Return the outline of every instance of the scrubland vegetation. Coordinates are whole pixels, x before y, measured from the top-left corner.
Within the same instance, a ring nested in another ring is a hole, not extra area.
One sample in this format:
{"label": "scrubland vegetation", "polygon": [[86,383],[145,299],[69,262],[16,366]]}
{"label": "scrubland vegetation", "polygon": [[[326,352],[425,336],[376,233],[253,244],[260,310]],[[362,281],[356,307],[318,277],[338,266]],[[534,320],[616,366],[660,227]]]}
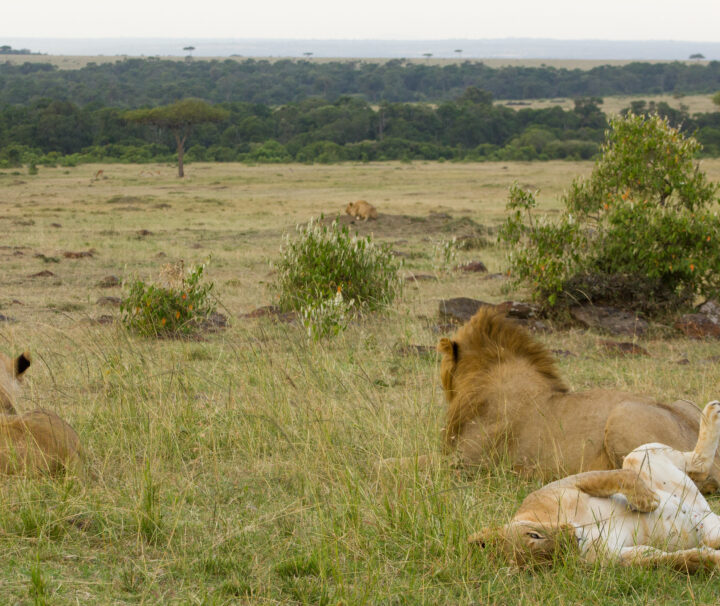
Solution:
{"label": "scrubland vegetation", "polygon": [[[35,356],[18,409],[48,407],[75,426],[85,446],[84,465],[63,479],[4,477],[0,490],[1,593],[8,603],[101,604],[437,604],[714,603],[717,598],[717,572],[687,576],[667,570],[600,569],[570,561],[553,569],[515,572],[493,554],[468,548],[465,537],[482,526],[503,521],[538,482],[517,477],[504,468],[459,470],[439,462],[427,472],[405,469],[378,479],[374,467],[379,458],[439,452],[444,405],[432,346],[453,331],[436,316],[439,298],[467,295],[491,302],[528,296],[524,290],[508,291],[506,249],[494,244],[498,228],[505,219],[508,187],[514,182],[538,193],[539,209],[556,217],[562,210],[561,195],[575,176],[590,176],[591,163],[410,163],[315,165],[190,164],[182,181],[171,164],[93,165],[0,171],[0,259],[3,269],[0,314],[13,321],[0,322],[0,348],[9,353],[29,348]],[[302,323],[243,315],[261,306],[277,304],[277,269],[284,235],[320,214],[393,249],[407,279],[400,298],[383,311],[363,313],[332,339],[310,340]],[[558,364],[573,389],[610,385],[666,399],[687,398],[701,403],[717,397],[720,384],[716,342],[690,341],[659,327],[640,340],[651,356],[615,357],[601,347],[602,335],[562,326],[537,338],[563,354]],[[136,280],[157,283],[161,268],[182,258],[189,269],[211,257],[202,279],[215,285],[209,295],[230,322],[226,330],[195,330],[190,337],[157,339],[134,335],[123,327],[115,298],[126,297]],[[373,202],[381,213],[377,221],[351,223],[343,212],[347,202],[360,198]],[[455,236],[466,244],[448,264],[435,257]],[[489,274],[457,272],[453,265],[482,259]],[[702,160],[711,182],[720,180],[720,161]],[[125,285],[103,287],[112,273]]]}

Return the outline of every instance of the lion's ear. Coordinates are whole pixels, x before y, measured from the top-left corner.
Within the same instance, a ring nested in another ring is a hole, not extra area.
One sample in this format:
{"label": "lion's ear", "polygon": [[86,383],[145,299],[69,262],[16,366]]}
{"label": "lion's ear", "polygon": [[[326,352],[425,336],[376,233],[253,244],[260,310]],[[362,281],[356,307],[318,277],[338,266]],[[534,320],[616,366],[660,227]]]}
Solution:
{"label": "lion's ear", "polygon": [[494,542],[496,542],[504,536],[504,527],[494,528],[490,527],[486,527],[481,530],[473,534],[468,537],[468,543],[484,548]]}
{"label": "lion's ear", "polygon": [[30,353],[26,351],[18,356],[14,361],[13,368],[15,377],[20,378],[21,376],[27,369],[31,364],[31,357]]}
{"label": "lion's ear", "polygon": [[443,354],[443,355],[450,356],[452,360],[457,361],[458,355],[458,343],[447,338],[441,338],[438,343],[437,347],[437,351]]}

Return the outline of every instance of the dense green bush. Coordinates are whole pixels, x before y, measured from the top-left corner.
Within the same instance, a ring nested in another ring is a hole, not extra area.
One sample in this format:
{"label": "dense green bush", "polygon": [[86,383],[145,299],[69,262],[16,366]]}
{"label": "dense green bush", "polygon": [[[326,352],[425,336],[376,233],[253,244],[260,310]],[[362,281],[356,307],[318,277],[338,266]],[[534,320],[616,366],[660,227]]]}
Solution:
{"label": "dense green bush", "polygon": [[399,295],[401,283],[398,274],[400,263],[395,259],[387,245],[375,243],[371,237],[362,238],[350,235],[348,227],[339,227],[336,221],[328,225],[312,219],[308,224],[297,228],[297,237],[291,240],[288,236],[282,249],[280,261],[276,265],[277,275],[275,287],[278,294],[280,307],[285,310],[298,310],[309,321],[330,315],[340,320],[332,324],[338,325],[351,309],[356,311],[377,310],[390,304]]}
{"label": "dense green bush", "polygon": [[122,301],[121,308],[121,317],[123,324],[130,330],[146,336],[176,335],[190,333],[215,310],[215,304],[210,296],[214,283],[200,283],[206,265],[202,264],[196,266],[186,274],[181,263],[174,265],[167,265],[161,274],[161,284],[149,284],[141,280],[136,280],[130,284],[129,291]]}
{"label": "dense green bush", "polygon": [[575,181],[564,197],[565,213],[557,222],[536,216],[534,195],[515,186],[511,187],[508,207],[512,212],[500,232],[500,239],[511,245],[509,256],[511,275],[518,281],[529,285],[537,298],[549,305],[585,298],[601,303],[612,303],[653,313],[690,302],[695,295],[714,296],[720,292],[720,220],[718,214],[717,185],[710,183],[693,159],[701,145],[692,138],[686,138],[664,118],[629,114],[613,120],[602,153],[589,179]]}

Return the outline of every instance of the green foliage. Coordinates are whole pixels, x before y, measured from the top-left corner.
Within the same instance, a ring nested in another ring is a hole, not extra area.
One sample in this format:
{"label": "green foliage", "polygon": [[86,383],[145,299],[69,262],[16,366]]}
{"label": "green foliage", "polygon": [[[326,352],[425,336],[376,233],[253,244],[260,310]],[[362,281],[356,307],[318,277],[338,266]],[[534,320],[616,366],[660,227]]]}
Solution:
{"label": "green foliage", "polygon": [[712,100],[714,104],[720,106],[720,90],[713,95]]}
{"label": "green foliage", "polygon": [[512,212],[500,231],[500,239],[511,246],[509,257],[511,274],[516,281],[528,284],[536,296],[550,306],[579,297],[657,312],[660,305],[675,306],[691,301],[694,295],[714,296],[720,292],[720,219],[717,212],[717,185],[710,183],[692,159],[700,146],[694,139],[685,137],[669,125],[666,118],[629,115],[613,120],[602,154],[588,180],[574,182],[563,199],[566,211],[557,223],[535,215],[535,196],[515,186],[511,187],[508,208]]}
{"label": "green foliage", "polygon": [[696,207],[703,207],[712,202],[717,186],[708,183],[706,175],[697,169],[694,162],[694,156],[702,147],[693,137],[685,137],[676,129],[669,126],[668,120],[655,115],[645,116],[629,113],[625,117],[612,119],[609,138],[602,149],[602,153],[589,180],[574,182],[565,200],[568,209],[586,216],[599,212],[616,198],[622,196],[623,200],[631,199],[647,201],[652,206],[684,208],[692,211]]}
{"label": "green foliage", "polygon": [[162,519],[159,510],[159,503],[158,486],[154,481],[151,474],[149,461],[146,461],[143,477],[143,483],[142,492],[138,506],[139,527],[140,533],[147,542],[154,545],[162,535]]}
{"label": "green foliage", "polygon": [[210,296],[214,283],[200,283],[205,268],[204,264],[197,265],[185,276],[181,266],[168,266],[165,273],[170,275],[166,275],[163,285],[149,284],[141,280],[135,280],[130,286],[129,291],[123,300],[121,306],[122,322],[130,330],[146,336],[157,336],[187,334],[195,330],[200,322],[205,319],[214,311],[215,305]]}
{"label": "green foliage", "polygon": [[433,266],[436,271],[448,271],[454,264],[457,257],[458,245],[457,238],[453,236],[452,238],[439,240],[434,244],[432,257],[433,261]]}
{"label": "green foliage", "polygon": [[310,334],[315,337],[327,336],[343,329],[350,311],[378,310],[390,304],[400,292],[399,265],[386,244],[378,245],[369,236],[365,238],[351,236],[347,227],[340,228],[335,221],[327,226],[312,219],[306,226],[297,226],[298,237],[292,241],[288,236],[281,252],[281,260],[276,264],[277,274],[275,286],[279,296],[279,302],[282,309],[300,311]]}
{"label": "green foliage", "polygon": [[43,576],[39,562],[30,569],[30,578],[29,595],[32,599],[35,606],[45,606],[48,602],[48,593],[47,584]]}
{"label": "green foliage", "polygon": [[212,106],[204,100],[187,98],[168,105],[147,109],[140,109],[126,112],[124,116],[127,121],[146,124],[173,131],[178,130],[184,130],[199,124],[207,122],[217,122],[227,118],[229,114],[226,110]]}
{"label": "green foliage", "polygon": [[97,103],[127,108],[170,104],[185,91],[214,103],[224,102],[231,97],[240,101],[278,106],[319,95],[330,102],[345,96],[359,97],[370,102],[440,102],[456,98],[481,81],[484,91],[464,93],[471,103],[489,103],[490,99],[573,98],[591,95],[625,95],[689,93],[712,93],[720,88],[720,72],[715,61],[692,65],[675,62],[656,64],[638,62],[617,66],[601,65],[588,70],[543,67],[509,66],[494,68],[484,63],[467,61],[459,64],[430,65],[394,60],[382,62],[356,61],[237,60],[184,62],[136,58],[99,65],[90,64],[80,69],[61,69],[42,63],[0,64],[0,104],[28,104],[37,99],[54,97],[60,93],[63,98],[80,105]]}

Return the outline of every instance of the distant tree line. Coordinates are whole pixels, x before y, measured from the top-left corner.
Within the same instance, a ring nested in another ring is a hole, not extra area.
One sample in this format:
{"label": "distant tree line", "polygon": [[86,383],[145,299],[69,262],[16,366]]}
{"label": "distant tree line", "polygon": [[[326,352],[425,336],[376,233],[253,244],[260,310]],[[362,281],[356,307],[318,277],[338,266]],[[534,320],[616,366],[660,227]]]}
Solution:
{"label": "distant tree line", "polygon": [[186,97],[198,98],[213,103],[243,102],[282,105],[314,97],[334,101],[345,96],[357,96],[374,104],[382,102],[439,102],[455,99],[471,85],[488,91],[497,99],[517,99],[677,93],[712,93],[720,88],[720,61],[712,61],[705,65],[676,62],[652,64],[638,62],[620,66],[601,66],[588,70],[547,67],[507,67],[493,68],[479,62],[432,65],[393,60],[381,64],[358,61],[319,62],[303,60],[284,60],[272,62],[264,60],[171,61],[148,58],[123,60],[100,65],[91,63],[81,69],[61,70],[48,64],[27,63],[20,65],[0,64],[0,104],[29,104],[43,98],[69,102],[82,106],[93,103],[103,106],[135,108],[168,104]]}
{"label": "distant tree line", "polygon": [[33,53],[28,49],[14,49],[9,45],[0,45],[0,55],[21,55],[40,54],[38,53]]}
{"label": "distant tree line", "polygon": [[[342,97],[332,102],[315,97],[277,107],[243,102],[221,103],[216,122],[196,125],[188,141],[186,161],[321,162],[393,160],[500,160],[589,159],[597,153],[608,124],[598,98],[578,98],[572,111],[556,107],[545,109],[513,109],[492,103],[492,94],[472,86],[456,99],[435,105],[425,104],[383,102],[376,106],[356,97]],[[96,103],[80,106],[68,101],[41,99],[25,105],[0,105],[0,168],[29,163],[56,165],[101,161],[143,162],[174,161],[178,147],[177,137],[156,124],[127,120],[134,114],[117,107],[104,107]],[[720,112],[689,115],[664,103],[653,105],[637,101],[632,108],[635,113],[658,113],[700,140],[707,155],[720,156]]]}

